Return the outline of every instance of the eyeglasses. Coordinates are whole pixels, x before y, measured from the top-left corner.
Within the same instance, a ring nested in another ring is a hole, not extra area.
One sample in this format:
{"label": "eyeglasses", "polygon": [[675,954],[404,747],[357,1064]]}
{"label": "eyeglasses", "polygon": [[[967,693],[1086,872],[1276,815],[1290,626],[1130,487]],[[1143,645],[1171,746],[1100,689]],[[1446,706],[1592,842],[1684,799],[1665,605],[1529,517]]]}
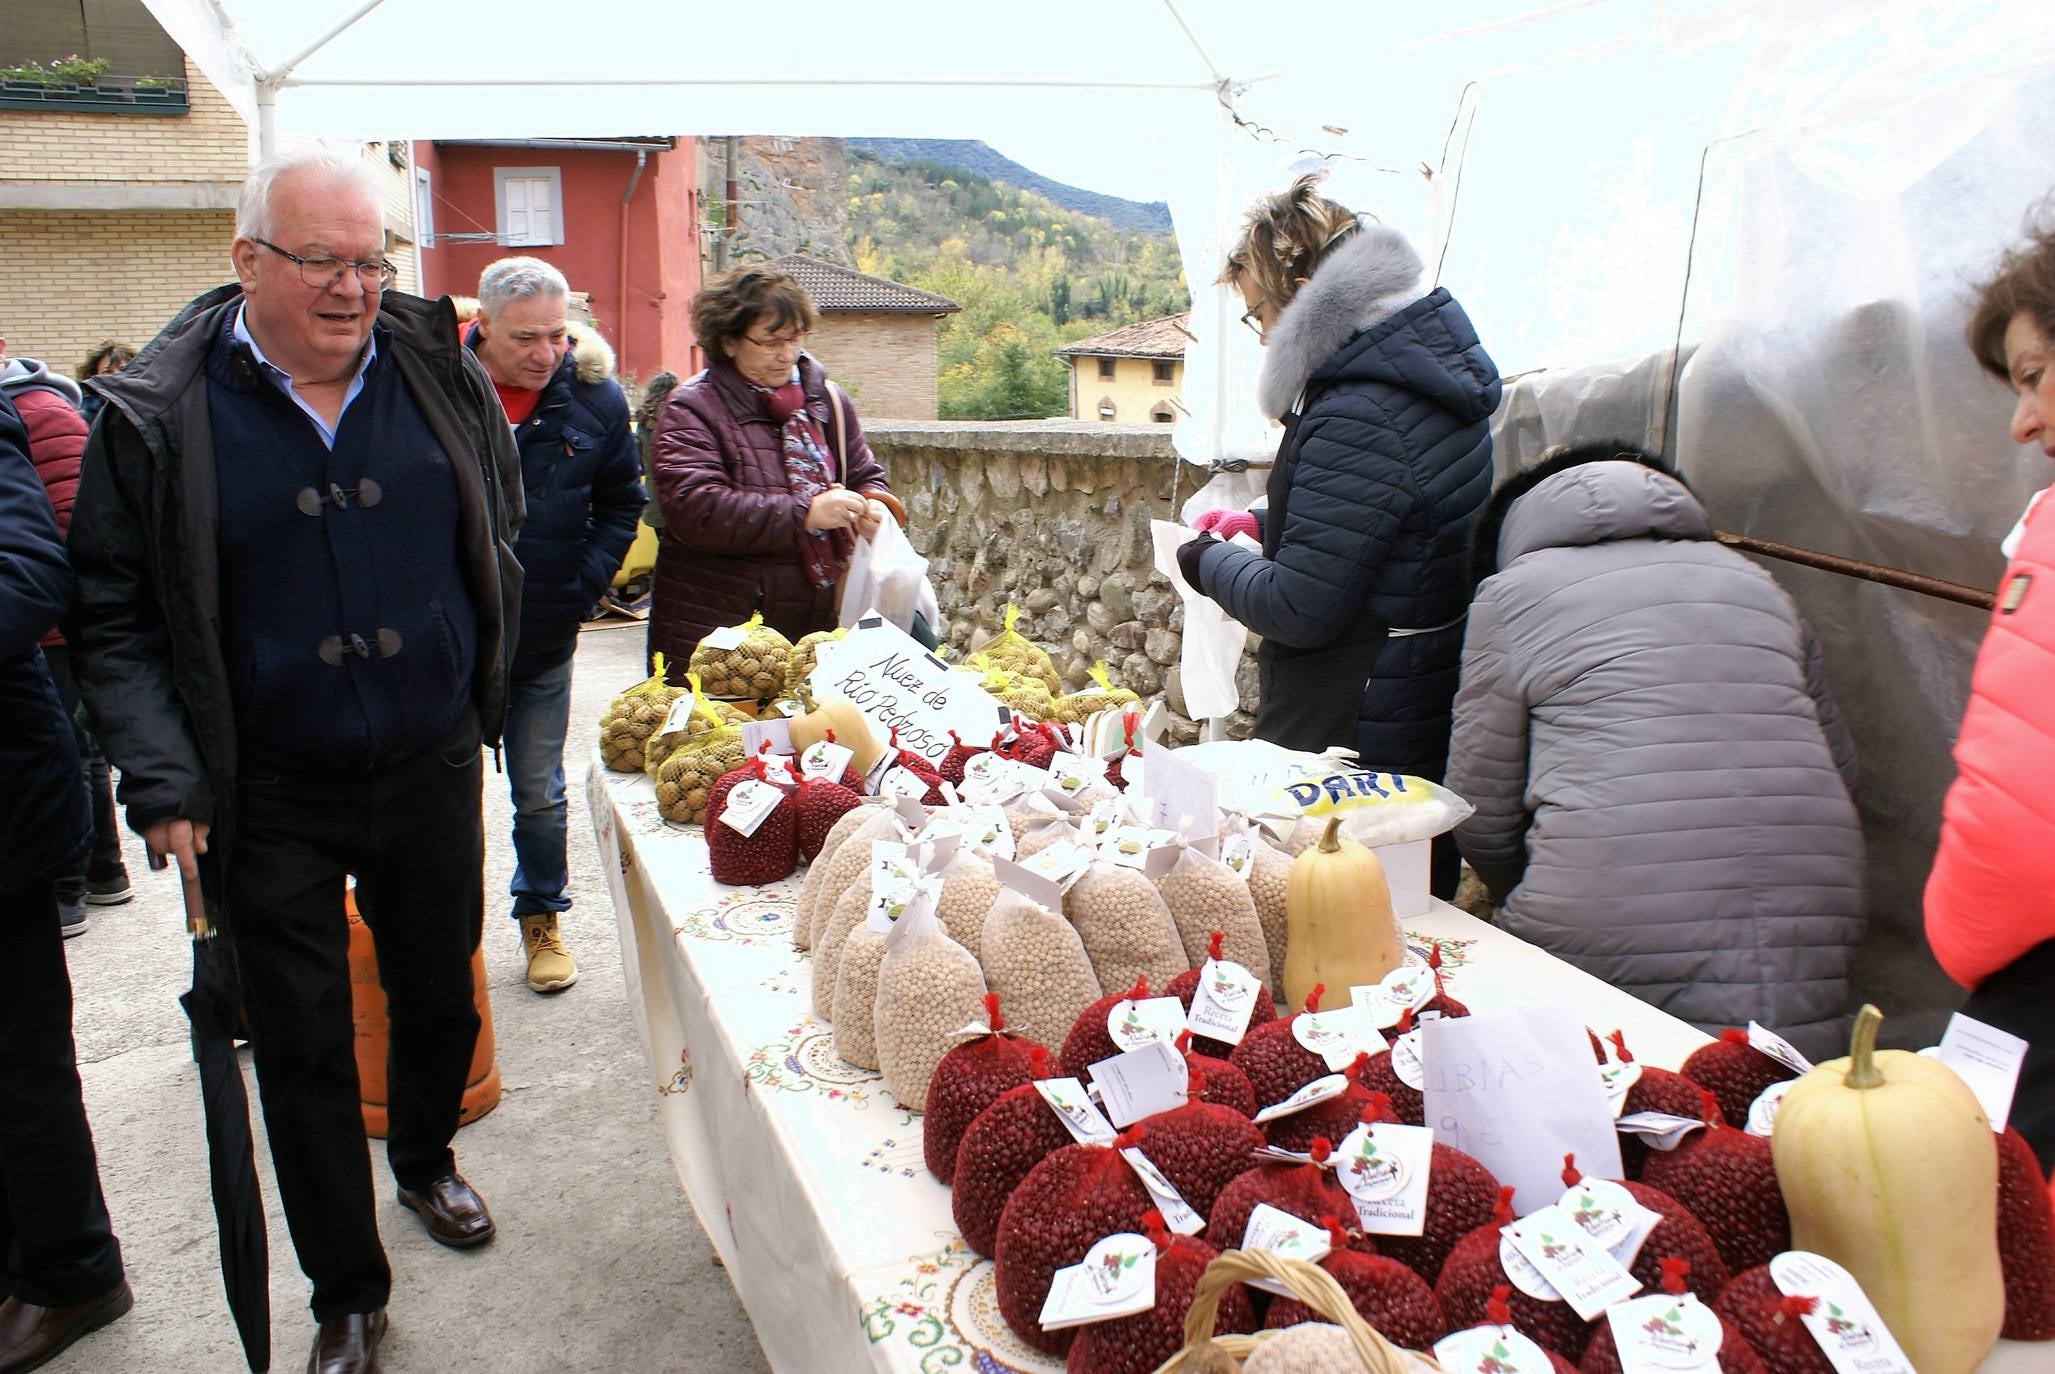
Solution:
{"label": "eyeglasses", "polygon": [[1265,337],[1265,326],[1257,314],[1268,304],[1265,300],[1259,300],[1240,316],[1240,322],[1250,328],[1260,340]]}
{"label": "eyeglasses", "polygon": [[366,292],[383,290],[397,276],[397,268],[388,261],[354,261],[333,257],[305,258],[283,249],[263,239],[252,236],[252,241],[294,263],[298,268],[301,279],[307,286],[319,290],[329,289],[339,281],[346,270],[354,271]]}
{"label": "eyeglasses", "polygon": [[810,331],[801,331],[796,333],[771,337],[759,337],[745,333],[743,337],[748,343],[768,351],[780,351],[790,348],[801,348],[810,336]]}

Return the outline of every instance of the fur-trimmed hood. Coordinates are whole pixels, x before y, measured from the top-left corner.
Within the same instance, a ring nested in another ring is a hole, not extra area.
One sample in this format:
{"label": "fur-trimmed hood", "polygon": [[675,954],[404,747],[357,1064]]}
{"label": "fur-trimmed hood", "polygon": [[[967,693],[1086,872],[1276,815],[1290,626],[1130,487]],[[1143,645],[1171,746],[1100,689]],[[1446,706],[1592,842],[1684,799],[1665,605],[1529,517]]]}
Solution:
{"label": "fur-trimmed hood", "polygon": [[1367,225],[1327,256],[1304,287],[1284,306],[1269,334],[1257,392],[1263,415],[1276,420],[1292,410],[1309,382],[1354,338],[1421,297],[1422,261],[1404,235],[1389,226]]}
{"label": "fur-trimmed hood", "polygon": [[606,380],[614,377],[616,365],[615,354],[610,345],[596,332],[574,332],[571,336],[569,355],[575,360],[577,381],[589,384]]}
{"label": "fur-trimmed hood", "polygon": [[1649,538],[1708,540],[1714,536],[1709,515],[1685,482],[1647,455],[1623,445],[1594,444],[1560,454],[1506,480],[1492,494],[1471,534],[1471,582],[1479,583],[1523,555],[1543,548],[1583,546],[1618,540]]}

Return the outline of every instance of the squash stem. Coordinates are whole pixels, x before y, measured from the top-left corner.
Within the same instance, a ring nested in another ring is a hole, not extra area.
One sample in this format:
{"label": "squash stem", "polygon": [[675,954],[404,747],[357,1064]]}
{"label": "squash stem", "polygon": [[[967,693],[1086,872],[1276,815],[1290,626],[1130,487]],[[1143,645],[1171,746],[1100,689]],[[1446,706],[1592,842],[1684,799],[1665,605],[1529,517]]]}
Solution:
{"label": "squash stem", "polygon": [[1886,1081],[1874,1061],[1877,1034],[1884,1016],[1874,1004],[1866,1004],[1860,1009],[1855,1022],[1851,1044],[1850,1066],[1844,1077],[1844,1085],[1856,1089],[1871,1089],[1882,1085]]}
{"label": "squash stem", "polygon": [[1318,849],[1324,853],[1334,853],[1340,849],[1338,834],[1342,819],[1337,816],[1329,819],[1318,842]]}

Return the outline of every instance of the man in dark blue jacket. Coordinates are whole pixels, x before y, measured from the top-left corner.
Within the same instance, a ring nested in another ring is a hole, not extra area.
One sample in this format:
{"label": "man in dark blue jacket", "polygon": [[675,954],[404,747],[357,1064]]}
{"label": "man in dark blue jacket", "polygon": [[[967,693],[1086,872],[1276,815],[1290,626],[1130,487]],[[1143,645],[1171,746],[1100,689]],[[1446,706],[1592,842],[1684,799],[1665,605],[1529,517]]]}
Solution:
{"label": "man in dark blue jacket", "polygon": [[0,394],[0,773],[9,783],[0,796],[0,930],[9,950],[0,985],[0,1259],[0,1374],[33,1368],[129,1309],[132,1299],[103,1199],[76,1066],[70,988],[62,946],[55,883],[87,852],[93,832],[72,733],[38,649],[38,638],[55,624],[70,600],[73,582],[48,499],[27,454],[27,434],[13,406]]}
{"label": "man in dark blue jacket", "polygon": [[529,513],[515,551],[526,576],[517,652],[512,666],[505,737],[513,804],[516,868],[510,890],[528,961],[528,984],[537,993],[557,992],[576,982],[577,968],[559,932],[559,913],[567,909],[566,808],[562,759],[568,727],[573,657],[579,628],[627,555],[643,503],[640,460],[611,351],[594,331],[572,335],[567,324],[568,284],[554,266],[533,257],[512,257],[492,263],[480,277],[480,312],[467,340],[495,385],[520,450]]}

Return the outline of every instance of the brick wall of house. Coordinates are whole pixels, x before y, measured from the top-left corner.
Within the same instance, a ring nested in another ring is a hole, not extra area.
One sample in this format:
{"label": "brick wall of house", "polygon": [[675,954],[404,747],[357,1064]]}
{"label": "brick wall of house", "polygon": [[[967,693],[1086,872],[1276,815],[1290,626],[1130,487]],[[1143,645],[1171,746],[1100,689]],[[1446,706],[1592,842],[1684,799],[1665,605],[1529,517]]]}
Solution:
{"label": "brick wall of house", "polygon": [[233,278],[228,249],[233,236],[233,214],[217,212],[10,212],[0,215],[0,234],[6,246],[0,253],[0,333],[12,354],[38,358],[68,375],[88,350],[109,337],[140,348],[194,295]]}
{"label": "brick wall of house", "polygon": [[822,315],[807,347],[824,364],[830,376],[852,394],[864,418],[930,420],[937,418],[936,317],[922,315],[838,313]]}
{"label": "brick wall of house", "polygon": [[185,66],[190,110],[179,116],[28,112],[0,109],[0,181],[87,181],[139,183],[240,182],[246,173],[249,147],[246,127],[224,97],[189,60]]}

